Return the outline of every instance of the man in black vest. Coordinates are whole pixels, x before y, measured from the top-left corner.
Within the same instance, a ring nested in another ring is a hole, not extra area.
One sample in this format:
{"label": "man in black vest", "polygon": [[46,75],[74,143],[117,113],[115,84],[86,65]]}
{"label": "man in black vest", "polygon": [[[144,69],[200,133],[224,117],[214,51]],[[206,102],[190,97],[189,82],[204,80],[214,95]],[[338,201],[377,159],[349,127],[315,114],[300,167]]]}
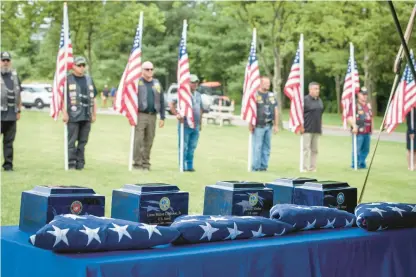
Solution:
{"label": "man in black vest", "polygon": [[1,101],[0,100],[1,107],[1,134],[3,134],[3,150],[4,160],[3,167],[5,171],[13,171],[13,143],[15,139],[16,131],[16,121],[20,119],[20,112],[22,106],[20,92],[21,90],[20,81],[16,72],[12,67],[11,62],[11,55],[7,52],[1,52]]}
{"label": "man in black vest", "polygon": [[259,91],[256,93],[257,115],[256,126],[249,124],[249,130],[253,132],[252,153],[252,171],[267,171],[271,147],[271,136],[272,132],[276,134],[278,131],[278,115],[277,102],[273,93],[269,91],[270,87],[270,79],[267,77],[261,77],[261,82]]}
{"label": "man in black vest", "polygon": [[[69,169],[83,170],[85,163],[85,147],[88,141],[88,137],[91,129],[91,123],[95,122],[96,118],[96,103],[95,98],[97,94],[97,90],[91,77],[84,74],[86,63],[86,59],[83,57],[75,57],[74,64],[73,73],[68,75],[67,82],[67,100],[66,111],[64,108],[63,119],[68,126],[68,163]],[[77,146],[75,145],[77,141]]]}
{"label": "man in black vest", "polygon": [[138,116],[138,120],[135,131],[133,166],[135,169],[150,170],[150,154],[155,135],[156,121],[156,114],[160,113],[159,127],[161,128],[164,126],[165,110],[164,96],[160,82],[157,79],[153,78],[153,72],[154,68],[152,62],[147,61],[142,64],[142,78],[140,78],[138,85],[138,108],[139,112]]}

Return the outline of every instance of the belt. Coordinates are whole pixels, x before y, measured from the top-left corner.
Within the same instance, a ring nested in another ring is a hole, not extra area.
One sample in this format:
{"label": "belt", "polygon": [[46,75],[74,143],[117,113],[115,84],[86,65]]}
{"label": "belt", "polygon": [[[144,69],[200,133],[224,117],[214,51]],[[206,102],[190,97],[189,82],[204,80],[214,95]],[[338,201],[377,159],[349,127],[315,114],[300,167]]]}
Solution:
{"label": "belt", "polygon": [[255,126],[259,128],[260,128],[272,126],[273,124],[271,121],[270,123],[263,124],[259,124]]}
{"label": "belt", "polygon": [[141,111],[140,113],[152,115],[156,115],[156,112],[155,112]]}

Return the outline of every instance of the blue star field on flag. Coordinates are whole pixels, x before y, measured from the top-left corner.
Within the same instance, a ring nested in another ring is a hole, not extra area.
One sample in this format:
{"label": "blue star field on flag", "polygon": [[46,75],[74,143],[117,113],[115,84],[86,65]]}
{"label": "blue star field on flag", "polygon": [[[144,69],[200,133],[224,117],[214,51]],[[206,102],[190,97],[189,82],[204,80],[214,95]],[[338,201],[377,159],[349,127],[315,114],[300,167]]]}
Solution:
{"label": "blue star field on flag", "polygon": [[179,233],[175,228],[151,225],[129,221],[89,215],[84,215],[80,216],[72,214],[55,216],[51,222],[43,227],[35,234],[29,238],[30,243],[37,247],[52,250],[55,252],[88,252],[139,249],[150,248],[159,245],[168,244],[178,238]]}
{"label": "blue star field on flag", "polygon": [[345,211],[323,206],[308,206],[289,204],[277,204],[270,209],[270,218],[282,221],[291,225],[296,231],[316,229],[327,229],[340,228],[353,227],[355,222],[355,215]]}
{"label": "blue star field on flag", "polygon": [[178,217],[171,226],[177,228],[181,234],[178,240],[173,243],[177,244],[198,243],[206,242],[223,241],[241,239],[249,239],[274,236],[279,236],[284,235],[292,231],[292,227],[288,224],[259,216],[223,216],[190,215]]}
{"label": "blue star field on flag", "polygon": [[416,227],[416,204],[411,204],[388,202],[377,202],[375,203],[363,203],[358,205],[355,210],[355,214],[357,218],[357,226],[368,231],[380,231],[389,229],[402,228]]}

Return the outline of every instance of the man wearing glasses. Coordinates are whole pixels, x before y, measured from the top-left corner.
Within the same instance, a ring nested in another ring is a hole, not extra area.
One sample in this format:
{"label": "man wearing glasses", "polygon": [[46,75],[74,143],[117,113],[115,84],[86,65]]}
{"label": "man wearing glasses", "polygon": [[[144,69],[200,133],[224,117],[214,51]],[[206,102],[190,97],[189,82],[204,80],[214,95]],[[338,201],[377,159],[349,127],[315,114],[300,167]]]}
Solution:
{"label": "man wearing glasses", "polygon": [[1,102],[0,100],[1,108],[1,134],[3,134],[3,152],[4,158],[3,169],[6,171],[13,171],[13,144],[16,134],[16,121],[20,119],[20,112],[22,106],[20,92],[20,81],[16,72],[12,67],[11,62],[11,56],[9,52],[1,52]]}
{"label": "man wearing glasses", "polygon": [[67,78],[67,101],[66,110],[64,107],[63,120],[68,126],[68,163],[69,169],[73,169],[82,170],[85,165],[85,147],[88,141],[88,137],[91,129],[91,123],[95,122],[96,118],[96,110],[97,110],[95,98],[97,94],[97,90],[91,77],[84,74],[86,65],[86,59],[81,56],[75,57],[73,71]]}
{"label": "man wearing glasses", "polygon": [[134,169],[138,169],[147,171],[150,170],[150,154],[155,134],[157,113],[160,113],[159,129],[164,126],[165,113],[164,96],[160,82],[157,79],[153,78],[154,68],[152,62],[147,61],[142,64],[142,76],[139,80],[138,85],[138,121],[135,129],[135,133],[133,165]]}

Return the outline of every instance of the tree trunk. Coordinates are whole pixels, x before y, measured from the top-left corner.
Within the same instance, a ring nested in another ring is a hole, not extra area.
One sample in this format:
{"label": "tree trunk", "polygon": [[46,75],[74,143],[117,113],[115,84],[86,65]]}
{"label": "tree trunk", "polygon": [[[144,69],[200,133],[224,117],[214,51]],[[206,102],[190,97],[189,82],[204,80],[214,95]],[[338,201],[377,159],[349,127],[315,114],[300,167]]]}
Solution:
{"label": "tree trunk", "polygon": [[364,85],[367,89],[369,93],[369,100],[371,104],[373,113],[374,116],[378,115],[377,114],[377,97],[375,93],[374,94],[375,89],[375,85],[373,80],[372,79],[372,75],[370,71],[370,60],[367,43],[365,46],[364,53],[364,70],[365,74],[364,77]]}
{"label": "tree trunk", "polygon": [[341,76],[339,75],[335,76],[334,75],[335,83],[336,98],[337,108],[337,114],[340,114],[341,112]]}
{"label": "tree trunk", "polygon": [[93,70],[92,53],[92,43],[93,27],[91,23],[88,33],[87,43],[88,45],[88,54],[89,70],[89,74],[92,75]]}
{"label": "tree trunk", "polygon": [[281,130],[283,128],[282,113],[282,102],[283,104],[282,97],[281,84],[282,80],[281,75],[281,63],[282,63],[280,55],[280,50],[278,47],[274,47],[274,68],[273,73],[274,71],[273,82],[273,89],[277,99],[278,105],[279,120],[278,125]]}

